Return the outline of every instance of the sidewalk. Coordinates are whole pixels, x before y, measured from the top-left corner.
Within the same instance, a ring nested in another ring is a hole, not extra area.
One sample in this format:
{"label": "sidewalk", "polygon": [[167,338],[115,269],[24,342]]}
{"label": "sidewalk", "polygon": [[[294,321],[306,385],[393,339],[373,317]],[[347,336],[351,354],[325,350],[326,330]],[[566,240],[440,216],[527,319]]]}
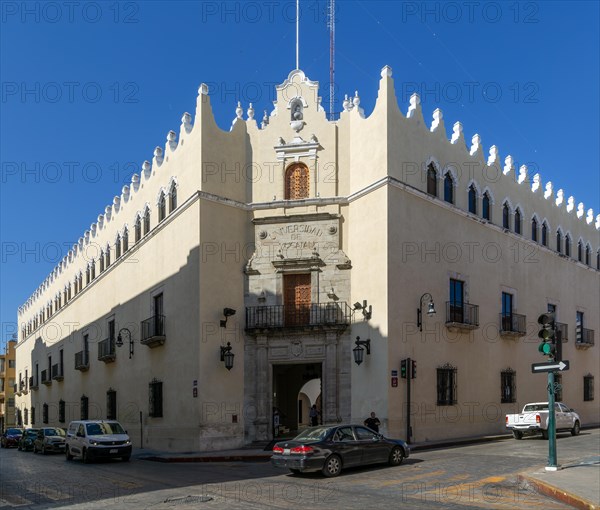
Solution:
{"label": "sidewalk", "polygon": [[[600,510],[600,456],[592,456],[581,460],[576,463],[562,465],[558,471],[546,471],[543,466],[533,471],[523,472],[518,475],[518,482],[529,487],[535,491],[579,509],[592,510]],[[239,449],[204,452],[191,452],[175,453],[146,449],[134,448],[133,457],[142,460],[161,462],[266,462],[271,458],[271,452],[260,448],[245,447]],[[512,439],[512,435],[508,434],[484,436],[410,444],[411,453],[438,448],[447,448],[492,441]]]}

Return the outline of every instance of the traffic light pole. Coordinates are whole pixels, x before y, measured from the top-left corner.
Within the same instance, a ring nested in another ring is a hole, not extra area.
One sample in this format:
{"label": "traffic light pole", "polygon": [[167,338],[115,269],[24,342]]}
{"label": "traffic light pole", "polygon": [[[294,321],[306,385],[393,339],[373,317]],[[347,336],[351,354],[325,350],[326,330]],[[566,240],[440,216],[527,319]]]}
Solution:
{"label": "traffic light pole", "polygon": [[410,422],[411,402],[411,390],[412,368],[412,363],[411,358],[406,358],[406,368],[407,394],[406,403],[407,407],[406,411],[407,421],[406,419],[407,426],[407,430],[406,435],[408,445],[411,443],[412,430]]}
{"label": "traffic light pole", "polygon": [[548,410],[549,414],[548,421],[548,427],[547,431],[549,444],[549,451],[548,464],[545,469],[548,471],[558,471],[556,444],[556,434],[555,411],[554,374],[551,370],[548,374]]}

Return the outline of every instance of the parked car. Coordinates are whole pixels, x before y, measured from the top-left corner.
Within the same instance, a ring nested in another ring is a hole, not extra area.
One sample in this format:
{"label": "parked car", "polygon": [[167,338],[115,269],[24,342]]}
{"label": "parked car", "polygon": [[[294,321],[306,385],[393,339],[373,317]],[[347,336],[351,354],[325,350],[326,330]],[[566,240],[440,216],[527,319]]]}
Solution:
{"label": "parked car", "polygon": [[[548,420],[549,416],[548,407],[548,402],[540,402],[536,403],[529,403],[524,406],[521,414],[507,414],[505,419],[506,427],[511,430],[515,439],[522,439],[524,434],[532,434],[541,433],[544,439],[548,439]],[[554,403],[555,415],[556,431],[570,431],[573,436],[579,435],[581,424],[580,416],[572,409],[562,403]]]}
{"label": "parked car", "polygon": [[25,451],[29,451],[34,450],[34,441],[37,436],[38,429],[29,428],[24,431],[18,443],[18,450]]}
{"label": "parked car", "polygon": [[66,434],[63,428],[49,427],[38,429],[33,447],[34,454],[40,451],[44,454],[51,452],[65,453],[65,442]]}
{"label": "parked car", "polygon": [[356,425],[340,425],[336,426],[319,426],[306,429],[293,439],[279,442],[274,445],[271,462],[275,467],[286,468],[295,474],[313,471],[320,471],[327,477],[337,476],[343,468],[386,462],[394,466],[398,465],[411,454],[409,447],[403,440],[389,439],[367,427]]}
{"label": "parked car", "polygon": [[70,422],[66,434],[66,447],[65,451],[67,460],[72,460],[74,456],[80,456],[85,463],[98,458],[120,458],[124,461],[129,461],[132,450],[132,445],[129,436],[118,421],[110,420],[82,420]]}
{"label": "parked car", "polygon": [[0,438],[0,447],[4,448],[8,448],[12,446],[18,446],[18,443],[23,433],[23,428],[18,428],[12,427],[14,428],[7,428]]}

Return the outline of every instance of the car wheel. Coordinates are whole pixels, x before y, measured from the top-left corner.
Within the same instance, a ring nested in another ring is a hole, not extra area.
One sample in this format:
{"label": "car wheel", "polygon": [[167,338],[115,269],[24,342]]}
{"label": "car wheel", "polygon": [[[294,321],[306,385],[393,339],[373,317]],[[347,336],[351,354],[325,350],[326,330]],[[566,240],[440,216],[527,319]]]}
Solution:
{"label": "car wheel", "polygon": [[70,452],[70,450],[68,446],[67,445],[65,452],[67,461],[71,461],[73,459],[73,455]]}
{"label": "car wheel", "polygon": [[547,440],[549,437],[548,431],[547,430],[542,430],[541,432],[542,434],[542,438],[545,440]]}
{"label": "car wheel", "polygon": [[575,423],[572,429],[571,428],[571,433],[574,437],[575,436],[579,435],[580,431],[580,425],[579,421],[575,421]]}
{"label": "car wheel", "polygon": [[341,459],[338,455],[332,453],[326,460],[324,466],[323,464],[322,473],[327,477],[334,477],[340,474],[342,468],[342,464]]}
{"label": "car wheel", "polygon": [[404,453],[401,447],[397,446],[395,447],[394,447],[390,453],[389,460],[389,464],[393,466],[396,466],[401,464],[404,458]]}
{"label": "car wheel", "polygon": [[82,459],[84,463],[90,463],[90,460],[88,452],[86,448],[84,448],[82,452]]}
{"label": "car wheel", "polygon": [[512,433],[514,438],[518,440],[520,440],[523,438],[523,434],[522,432],[517,430],[513,430]]}

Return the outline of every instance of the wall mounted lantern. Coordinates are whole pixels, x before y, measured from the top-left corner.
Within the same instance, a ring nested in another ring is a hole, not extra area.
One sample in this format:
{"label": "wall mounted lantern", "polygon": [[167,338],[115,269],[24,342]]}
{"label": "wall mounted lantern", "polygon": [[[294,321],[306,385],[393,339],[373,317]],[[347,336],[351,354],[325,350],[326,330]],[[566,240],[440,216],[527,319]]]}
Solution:
{"label": "wall mounted lantern", "polygon": [[116,346],[121,347],[122,347],[123,343],[122,333],[126,333],[128,334],[130,347],[129,348],[129,359],[131,359],[134,353],[134,342],[132,338],[130,330],[126,328],[121,328],[119,331],[116,342]]}
{"label": "wall mounted lantern", "polygon": [[417,326],[419,327],[419,331],[422,331],[422,311],[423,303],[424,299],[429,300],[427,314],[430,317],[436,313],[434,303],[432,297],[430,293],[425,293],[420,297],[419,307],[417,310]]}
{"label": "wall mounted lantern", "polygon": [[227,321],[229,317],[235,315],[236,311],[235,309],[229,308],[224,308],[223,310],[223,314],[226,318],[224,320],[220,320],[220,327],[221,327],[225,328],[227,324]]}
{"label": "wall mounted lantern", "polygon": [[357,344],[353,350],[353,354],[355,363],[359,365],[363,362],[364,358],[364,353],[363,344],[366,348],[367,355],[370,355],[370,339],[362,340],[357,335],[355,344]]}
{"label": "wall mounted lantern", "polygon": [[226,370],[231,370],[233,366],[234,362],[234,353],[231,352],[232,348],[229,341],[226,346],[220,346],[220,361],[224,362]]}

